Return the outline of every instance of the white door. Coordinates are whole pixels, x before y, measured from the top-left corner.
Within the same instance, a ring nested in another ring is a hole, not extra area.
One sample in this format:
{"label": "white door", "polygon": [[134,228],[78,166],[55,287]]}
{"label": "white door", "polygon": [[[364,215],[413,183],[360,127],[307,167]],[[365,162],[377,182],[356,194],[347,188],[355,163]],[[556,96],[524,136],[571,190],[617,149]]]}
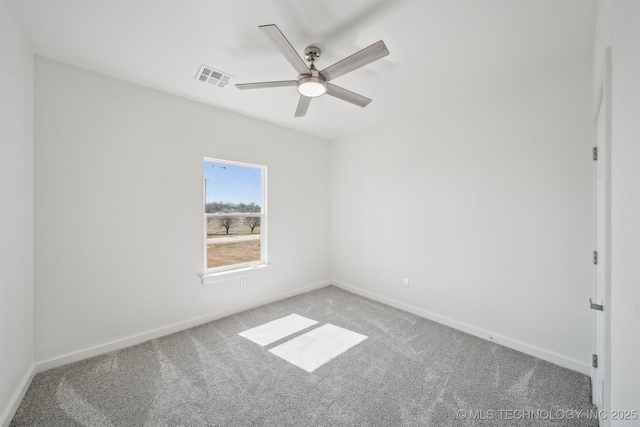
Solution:
{"label": "white door", "polygon": [[590,306],[593,310],[594,336],[593,344],[594,353],[597,357],[597,368],[595,359],[592,368],[592,387],[593,403],[601,410],[606,409],[605,394],[605,385],[608,380],[607,371],[609,352],[608,329],[610,317],[609,309],[610,293],[610,157],[611,116],[610,109],[610,49],[607,47],[600,80],[598,101],[596,105],[595,124],[594,171],[594,209],[595,219],[594,278],[593,301]]}

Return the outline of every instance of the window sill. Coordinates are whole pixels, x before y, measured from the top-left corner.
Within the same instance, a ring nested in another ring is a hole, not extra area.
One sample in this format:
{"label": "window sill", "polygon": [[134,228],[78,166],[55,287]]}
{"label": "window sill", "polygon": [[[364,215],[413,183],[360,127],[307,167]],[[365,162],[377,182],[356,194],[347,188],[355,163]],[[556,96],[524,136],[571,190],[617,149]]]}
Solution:
{"label": "window sill", "polygon": [[203,285],[213,284],[238,278],[240,276],[246,275],[248,273],[265,268],[269,266],[269,264],[259,264],[241,268],[217,272],[207,273],[200,275],[201,281]]}

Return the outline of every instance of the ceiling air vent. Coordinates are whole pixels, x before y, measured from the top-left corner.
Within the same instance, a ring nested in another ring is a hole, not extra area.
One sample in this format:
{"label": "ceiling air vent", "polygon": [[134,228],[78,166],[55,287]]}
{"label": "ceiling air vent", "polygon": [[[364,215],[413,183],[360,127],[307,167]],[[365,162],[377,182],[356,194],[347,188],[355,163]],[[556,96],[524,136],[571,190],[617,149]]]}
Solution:
{"label": "ceiling air vent", "polygon": [[201,81],[215,86],[222,87],[226,86],[232,76],[208,66],[202,64],[195,78]]}

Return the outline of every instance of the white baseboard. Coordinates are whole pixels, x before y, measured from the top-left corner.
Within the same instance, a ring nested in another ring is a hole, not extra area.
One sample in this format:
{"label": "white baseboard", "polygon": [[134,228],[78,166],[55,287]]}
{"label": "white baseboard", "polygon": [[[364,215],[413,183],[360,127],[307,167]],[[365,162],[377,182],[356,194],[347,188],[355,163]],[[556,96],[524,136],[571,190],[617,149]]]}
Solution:
{"label": "white baseboard", "polygon": [[36,368],[35,364],[31,364],[31,365],[21,380],[18,386],[11,397],[6,408],[5,408],[0,419],[0,426],[5,427],[9,426],[10,423],[14,416],[32,381],[36,373]]}
{"label": "white baseboard", "polygon": [[530,355],[555,364],[584,374],[590,377],[591,371],[591,366],[576,360],[501,335],[461,322],[439,315],[417,307],[394,300],[375,293],[370,292],[361,288],[332,280],[331,284],[348,291],[408,312],[481,338],[485,339]]}
{"label": "white baseboard", "polygon": [[112,351],[122,349],[164,336],[200,325],[247,310],[287,298],[316,289],[330,285],[332,283],[329,280],[302,287],[296,289],[262,298],[257,298],[236,306],[232,307],[204,316],[192,319],[153,330],[125,338],[78,351],[36,363],[36,372],[42,372],[57,367],[106,353]]}

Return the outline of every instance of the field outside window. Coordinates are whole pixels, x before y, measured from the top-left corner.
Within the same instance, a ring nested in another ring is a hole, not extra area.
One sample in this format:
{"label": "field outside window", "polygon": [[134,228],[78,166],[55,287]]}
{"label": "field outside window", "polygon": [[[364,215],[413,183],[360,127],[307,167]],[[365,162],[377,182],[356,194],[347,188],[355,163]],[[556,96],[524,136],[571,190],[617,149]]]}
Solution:
{"label": "field outside window", "polygon": [[205,271],[216,272],[262,264],[266,264],[266,167],[257,165],[206,158],[204,162],[204,214],[206,249],[205,260]]}

